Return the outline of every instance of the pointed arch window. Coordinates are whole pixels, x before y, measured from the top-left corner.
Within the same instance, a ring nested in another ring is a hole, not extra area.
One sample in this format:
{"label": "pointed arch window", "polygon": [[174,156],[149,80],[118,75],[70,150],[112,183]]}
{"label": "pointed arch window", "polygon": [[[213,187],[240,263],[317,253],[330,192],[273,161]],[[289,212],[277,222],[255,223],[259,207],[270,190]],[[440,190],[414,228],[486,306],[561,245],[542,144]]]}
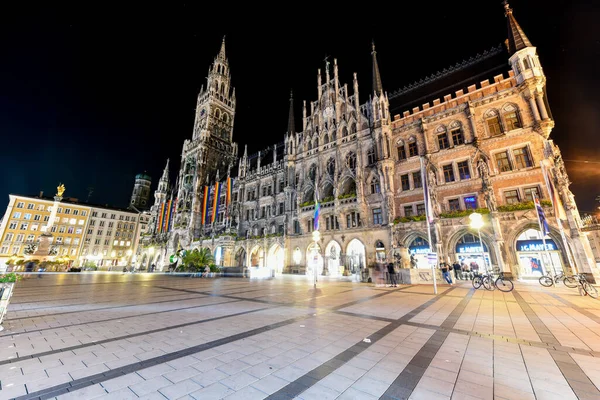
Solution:
{"label": "pointed arch window", "polygon": [[406,160],[407,156],[406,155],[406,148],[405,143],[401,140],[400,139],[397,143],[397,151],[398,159],[399,161]]}
{"label": "pointed arch window", "polygon": [[380,193],[380,185],[379,180],[375,177],[373,177],[370,182],[370,193],[373,194]]}
{"label": "pointed arch window", "polygon": [[488,130],[490,136],[498,135],[502,133],[502,129],[499,116],[497,110],[489,110],[485,115],[486,122]]}
{"label": "pointed arch window", "polygon": [[450,126],[450,134],[452,141],[453,145],[456,146],[461,145],[465,143],[464,136],[461,124],[457,121],[454,121]]}
{"label": "pointed arch window", "polygon": [[370,147],[368,151],[367,152],[367,156],[368,164],[371,165],[375,163],[376,161],[375,152],[374,147]]}
{"label": "pointed arch window", "polygon": [[409,139],[408,146],[408,156],[411,157],[418,156],[418,145],[416,140],[413,136],[413,138]]}
{"label": "pointed arch window", "polygon": [[503,116],[505,124],[507,131],[511,131],[511,130],[523,127],[520,121],[519,114],[517,107],[511,104],[508,104],[503,109]]}
{"label": "pointed arch window", "polygon": [[327,172],[329,176],[333,178],[335,174],[336,166],[335,160],[332,158],[330,158],[327,163]]}
{"label": "pointed arch window", "polygon": [[349,169],[353,172],[357,171],[356,170],[356,156],[354,152],[350,152],[346,157],[346,164]]}
{"label": "pointed arch window", "polygon": [[354,123],[352,123],[350,127],[350,134],[352,134],[356,133],[357,129],[356,131],[356,124]]}
{"label": "pointed arch window", "polygon": [[328,144],[329,142],[329,135],[327,134],[324,135],[323,144]]}
{"label": "pointed arch window", "polygon": [[344,126],[342,129],[342,137],[347,137],[348,135],[348,131],[347,127]]}
{"label": "pointed arch window", "polygon": [[440,126],[436,129],[436,133],[438,142],[438,148],[441,150],[449,148],[450,146],[446,129],[444,126]]}

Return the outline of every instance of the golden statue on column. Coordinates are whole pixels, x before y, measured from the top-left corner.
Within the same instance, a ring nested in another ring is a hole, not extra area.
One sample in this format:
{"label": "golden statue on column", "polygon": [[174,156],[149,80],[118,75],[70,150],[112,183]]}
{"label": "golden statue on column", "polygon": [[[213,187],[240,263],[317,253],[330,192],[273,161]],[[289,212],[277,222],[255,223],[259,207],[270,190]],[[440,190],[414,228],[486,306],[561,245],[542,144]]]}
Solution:
{"label": "golden statue on column", "polygon": [[59,197],[63,197],[62,196],[65,190],[65,188],[64,184],[61,183],[57,188],[57,194],[55,194]]}

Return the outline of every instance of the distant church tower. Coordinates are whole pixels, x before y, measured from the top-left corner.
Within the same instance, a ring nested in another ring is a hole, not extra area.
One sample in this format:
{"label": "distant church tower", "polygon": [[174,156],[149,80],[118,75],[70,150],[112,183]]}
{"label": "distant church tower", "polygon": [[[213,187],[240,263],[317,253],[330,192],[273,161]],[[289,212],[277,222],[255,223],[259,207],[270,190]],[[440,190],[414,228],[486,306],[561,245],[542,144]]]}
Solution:
{"label": "distant church tower", "polygon": [[151,177],[145,173],[136,175],[134,187],[130,202],[130,206],[132,206],[140,210],[144,210],[148,209],[150,205],[149,203],[151,182]]}
{"label": "distant church tower", "polygon": [[222,177],[237,157],[237,144],[232,141],[236,102],[235,89],[231,87],[231,78],[229,65],[225,52],[225,40],[224,37],[220,50],[208,72],[206,87],[202,86],[197,99],[196,113],[192,140],[186,140],[183,147],[182,156],[178,177],[177,200],[177,222],[182,225],[194,231],[195,236],[199,227],[203,190],[203,186],[213,182],[217,176],[217,171],[221,171]]}

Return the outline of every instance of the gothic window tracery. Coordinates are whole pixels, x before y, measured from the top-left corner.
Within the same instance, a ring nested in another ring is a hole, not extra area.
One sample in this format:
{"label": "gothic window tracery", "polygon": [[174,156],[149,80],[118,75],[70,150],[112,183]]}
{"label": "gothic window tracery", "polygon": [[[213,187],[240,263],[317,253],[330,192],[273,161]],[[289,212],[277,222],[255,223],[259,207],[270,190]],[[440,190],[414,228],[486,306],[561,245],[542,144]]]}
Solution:
{"label": "gothic window tracery", "polygon": [[367,152],[367,156],[368,164],[371,165],[375,163],[376,162],[375,151],[374,147],[370,147]]}
{"label": "gothic window tracery", "polygon": [[342,137],[347,137],[348,135],[348,130],[346,126],[345,125],[342,129]]}
{"label": "gothic window tracery", "polygon": [[357,171],[356,170],[356,156],[354,152],[349,152],[346,156],[346,164],[349,169],[353,172]]}
{"label": "gothic window tracery", "polygon": [[332,158],[330,158],[327,163],[327,172],[329,176],[333,178],[335,174],[336,166],[335,160]]}
{"label": "gothic window tracery", "polygon": [[356,124],[354,123],[352,123],[350,127],[350,134],[352,134],[356,133]]}
{"label": "gothic window tracery", "polygon": [[496,109],[492,109],[487,111],[484,115],[484,119],[485,119],[488,130],[489,135],[492,136],[500,134],[503,132],[502,127],[500,120],[499,114]]}

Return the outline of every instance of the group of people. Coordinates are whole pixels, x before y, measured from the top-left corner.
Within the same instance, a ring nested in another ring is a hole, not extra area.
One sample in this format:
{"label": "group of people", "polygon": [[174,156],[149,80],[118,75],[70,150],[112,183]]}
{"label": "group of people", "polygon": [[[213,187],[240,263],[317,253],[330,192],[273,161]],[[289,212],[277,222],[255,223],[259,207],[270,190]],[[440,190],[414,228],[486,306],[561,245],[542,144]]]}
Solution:
{"label": "group of people", "polygon": [[397,275],[398,273],[395,268],[394,263],[391,262],[386,264],[384,263],[377,263],[376,269],[377,273],[376,276],[376,286],[385,286],[387,281],[389,287],[397,287],[398,283]]}
{"label": "group of people", "polygon": [[479,266],[477,262],[473,261],[469,264],[463,261],[462,263],[456,261],[452,264],[442,262],[438,265],[441,271],[444,279],[447,283],[452,285],[454,283],[451,277],[451,272],[454,271],[454,281],[463,280],[471,280],[475,275],[479,273]]}

